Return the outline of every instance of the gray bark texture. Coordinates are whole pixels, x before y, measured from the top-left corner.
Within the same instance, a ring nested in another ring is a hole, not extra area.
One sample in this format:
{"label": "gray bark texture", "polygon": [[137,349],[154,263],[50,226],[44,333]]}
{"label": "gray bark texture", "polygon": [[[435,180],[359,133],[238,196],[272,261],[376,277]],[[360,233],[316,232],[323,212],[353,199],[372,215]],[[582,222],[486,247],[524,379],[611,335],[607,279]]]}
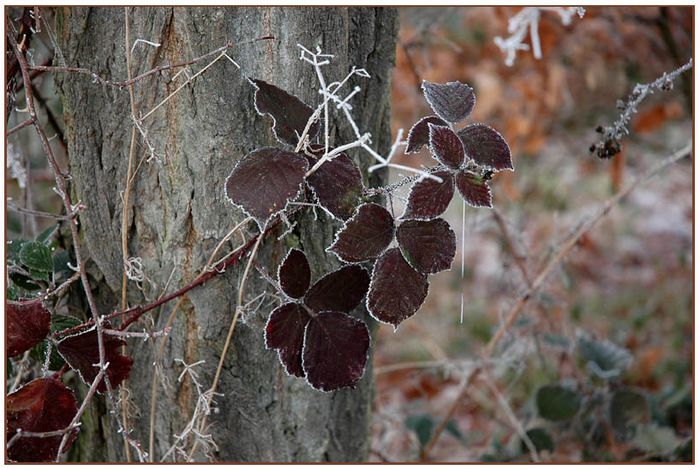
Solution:
{"label": "gray bark texture", "polygon": [[[372,79],[352,78],[349,89],[359,84],[363,90],[352,99],[353,113],[361,130],[372,132],[374,149],[385,154],[390,146],[390,77],[394,62],[397,13],[387,8],[136,8],[128,8],[132,42],[125,45],[125,13],[123,8],[63,8],[58,11],[56,36],[67,65],[89,69],[110,80],[126,79],[126,51],[137,38],[160,43],[158,48],[141,43],[133,49],[133,77],[157,66],[196,58],[229,42],[236,44],[228,53],[241,67],[240,71],[226,58],[217,62],[144,121],[144,130],[158,157],[150,161],[145,140],[139,136],[135,162],[140,162],[133,184],[129,210],[129,256],[141,257],[146,278],[140,288],[130,280],[128,293],[129,305],[137,305],[186,284],[198,274],[219,241],[245,216],[224,198],[224,181],[240,158],[258,147],[278,145],[271,131],[271,119],[257,115],[253,105],[254,89],[245,77],[259,78],[287,90],[313,106],[320,102],[315,72],[310,65],[299,60],[299,43],[312,50],[317,46],[336,57],[323,69],[330,81],[342,79],[353,65],[368,70]],[[261,306],[237,325],[220,379],[215,413],[210,416],[208,430],[218,447],[210,457],[223,461],[359,461],[367,458],[371,414],[372,374],[370,366],[356,389],[324,394],[285,374],[274,352],[264,348],[263,329],[268,314],[278,303],[268,295]],[[57,85],[63,101],[73,196],[88,207],[80,216],[84,252],[90,259],[89,270],[103,314],[119,308],[122,277],[121,220],[132,124],[128,90],[104,87],[85,75],[57,74]],[[176,380],[184,368],[175,358],[189,363],[205,360],[195,369],[205,390],[210,386],[234,311],[243,262],[186,294],[169,336],[162,365],[163,380],[158,389],[155,420],[155,461],[159,461],[190,419],[197,398],[192,380]],[[320,212],[317,221],[311,212],[295,216],[298,225],[286,239],[277,240],[284,227],[267,238],[255,261],[272,275],[290,246],[300,246],[310,259],[315,279],[339,265],[336,258],[325,251],[339,225]],[[156,342],[130,339],[127,349],[135,364],[128,383],[131,434],[148,451],[150,393]],[[113,461],[125,459],[124,443],[102,398],[91,407],[70,458],[86,461]],[[135,86],[136,106],[142,116],[184,82],[185,76],[169,70],[141,80]],[[163,328],[175,301],[141,319],[132,330]],[[354,140],[352,130],[341,117],[332,118],[331,141],[336,146]],[[246,287],[246,301],[271,288],[254,270]],[[371,163],[367,153],[349,152],[364,170]],[[226,244],[224,254],[240,244],[239,237]],[[192,65],[191,76],[214,58]],[[372,323],[362,307],[353,314]],[[249,42],[268,34],[275,39]],[[210,458],[198,451],[196,460]],[[377,176],[369,185],[382,182]]]}

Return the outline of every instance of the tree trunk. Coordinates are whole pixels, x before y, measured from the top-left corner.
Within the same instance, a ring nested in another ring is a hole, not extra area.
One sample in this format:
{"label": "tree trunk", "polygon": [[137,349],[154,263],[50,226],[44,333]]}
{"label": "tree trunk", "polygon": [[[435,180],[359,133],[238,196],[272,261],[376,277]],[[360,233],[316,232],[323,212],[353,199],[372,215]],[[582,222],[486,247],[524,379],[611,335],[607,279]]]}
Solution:
{"label": "tree trunk", "polygon": [[[237,161],[255,148],[277,144],[272,134],[270,118],[258,116],[253,106],[254,89],[245,77],[257,77],[291,92],[313,107],[320,102],[315,71],[299,58],[298,43],[312,50],[317,46],[336,56],[324,71],[331,81],[342,79],[353,65],[368,70],[371,79],[352,78],[349,90],[356,84],[363,88],[352,100],[353,113],[361,130],[372,132],[374,149],[385,154],[390,144],[389,88],[394,56],[397,17],[393,9],[378,8],[177,8],[129,8],[130,43],[125,45],[125,11],[120,8],[62,8],[57,17],[58,44],[67,65],[87,68],[110,80],[126,79],[126,51],[138,38],[160,44],[159,48],[140,42],[133,47],[132,73],[133,77],[159,65],[181,62],[204,54],[230,42],[236,45],[228,53],[241,67],[240,71],[224,57],[174,96],[143,122],[148,142],[138,135],[136,153],[137,170],[129,203],[129,256],[141,258],[146,279],[140,286],[128,281],[128,304],[136,305],[182,286],[197,275],[220,240],[245,216],[224,198],[224,181]],[[246,314],[236,328],[220,379],[215,413],[209,417],[209,431],[218,447],[210,456],[223,461],[359,461],[367,458],[372,388],[371,366],[356,389],[325,393],[315,391],[300,379],[285,376],[274,351],[265,350],[262,328],[275,303],[267,296],[261,308]],[[87,206],[80,219],[85,252],[90,258],[90,272],[103,314],[119,308],[122,277],[121,220],[132,124],[128,90],[102,86],[86,75],[58,74],[57,81],[63,100],[74,198]],[[210,387],[235,307],[242,266],[237,265],[187,294],[175,318],[162,363],[164,385],[159,382],[154,427],[154,461],[160,460],[191,417],[198,396],[189,377],[178,383],[183,367],[178,358],[189,364],[206,361],[195,368],[204,390]],[[127,387],[131,403],[129,424],[144,450],[148,450],[151,384],[158,341],[131,340],[126,349],[135,362]],[[97,461],[125,459],[124,443],[102,401],[97,400],[86,416],[72,458]],[[289,236],[305,250],[316,278],[339,264],[336,258],[325,251],[339,225],[321,213],[297,215],[298,224]],[[135,84],[136,107],[142,116],[186,81],[186,74],[167,71],[149,76]],[[255,260],[272,275],[287,250],[281,229],[265,240]],[[133,330],[163,328],[176,302],[172,302],[145,317]],[[332,119],[331,142],[337,145],[355,140],[351,129],[342,118]],[[245,301],[250,301],[270,287],[254,270],[247,284]],[[364,170],[371,163],[366,153],[349,152]],[[188,69],[190,77],[213,60],[215,55]],[[240,238],[226,243],[223,254],[237,247]],[[355,314],[369,322],[367,313],[359,307]],[[275,39],[253,42],[249,40],[270,35]],[[199,451],[194,457],[200,461],[208,457]]]}

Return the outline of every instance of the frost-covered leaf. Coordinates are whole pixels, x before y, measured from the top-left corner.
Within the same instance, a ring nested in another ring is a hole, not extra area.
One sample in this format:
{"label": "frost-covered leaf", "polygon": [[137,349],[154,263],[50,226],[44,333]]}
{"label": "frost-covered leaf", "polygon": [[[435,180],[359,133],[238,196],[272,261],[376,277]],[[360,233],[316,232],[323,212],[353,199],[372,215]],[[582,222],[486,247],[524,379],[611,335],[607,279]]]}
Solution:
{"label": "frost-covered leaf", "polygon": [[45,338],[50,331],[51,315],[39,298],[35,300],[13,301],[6,301],[6,317],[7,339],[6,348],[8,356],[12,357],[22,353],[30,349]]}
{"label": "frost-covered leaf", "polygon": [[468,126],[458,131],[457,133],[463,142],[467,157],[471,158],[479,165],[491,168],[497,171],[507,169],[513,170],[512,158],[510,149],[507,143],[500,133],[485,124],[477,123]]}
{"label": "frost-covered leaf", "polygon": [[277,349],[280,361],[284,366],[288,374],[304,378],[304,372],[302,368],[302,352],[305,328],[309,321],[310,317],[303,307],[296,303],[286,303],[273,310],[265,327],[265,344],[268,349]]}
{"label": "frost-covered leaf", "polygon": [[363,190],[362,178],[359,170],[355,164],[344,152],[323,164],[312,174],[307,179],[307,183],[312,189],[320,204],[339,219],[345,220],[353,214]]}
{"label": "frost-covered leaf", "polygon": [[490,188],[486,180],[482,177],[469,171],[462,171],[456,174],[456,185],[459,192],[467,203],[475,207],[492,207],[492,197]]}
{"label": "frost-covered leaf", "polygon": [[458,169],[465,162],[465,154],[464,147],[460,138],[448,127],[429,124],[429,138],[431,153],[439,162],[452,169]]}
{"label": "frost-covered leaf", "polygon": [[409,132],[405,152],[406,154],[413,153],[417,153],[421,149],[423,145],[427,145],[429,142],[429,124],[433,124],[439,126],[448,126],[448,123],[436,116],[427,116],[415,123]]}
{"label": "frost-covered leaf", "polygon": [[278,271],[278,279],[282,291],[290,297],[297,299],[302,298],[309,288],[311,276],[311,270],[306,255],[300,250],[293,248],[289,252],[281,264]]}
{"label": "frost-covered leaf", "polygon": [[353,263],[364,261],[378,257],[389,246],[394,235],[394,223],[392,215],[380,205],[372,203],[367,203],[358,207],[354,215],[339,232],[333,244],[329,247],[329,251],[335,252],[342,261]]}
{"label": "frost-covered leaf", "polygon": [[[74,393],[58,380],[51,378],[39,378],[30,382],[15,392],[10,394],[6,398],[6,411],[7,437],[8,441],[16,434],[18,429],[28,432],[44,432],[59,431],[69,426],[77,411],[77,403]],[[59,435],[50,437],[20,437],[8,450],[7,457],[12,460],[23,462],[51,461],[55,459],[63,436]],[[73,429],[63,450],[68,450],[79,432]]]}
{"label": "frost-covered leaf", "polygon": [[375,263],[372,275],[372,280],[367,299],[367,307],[369,312],[376,320],[393,325],[396,329],[401,322],[415,314],[424,301],[428,293],[429,285],[426,275],[418,272],[411,267],[406,261],[398,248],[393,248],[386,251]]}
{"label": "frost-covered leaf", "polygon": [[573,418],[579,410],[581,401],[581,397],[577,391],[565,387],[557,384],[551,384],[540,387],[537,391],[536,396],[536,403],[539,415],[544,418],[551,421],[564,421]]}
{"label": "frost-covered leaf", "polygon": [[35,237],[35,241],[43,244],[47,246],[50,245],[54,235],[57,231],[59,227],[59,223],[54,225],[50,226]]}
{"label": "frost-covered leaf", "polygon": [[350,265],[341,268],[324,276],[315,283],[307,293],[304,299],[305,304],[315,312],[332,311],[349,312],[361,302],[367,291],[370,280],[369,275],[365,269],[357,265]]}
{"label": "frost-covered leaf", "polygon": [[[50,355],[48,363],[48,370],[57,371],[61,369],[66,362],[54,347],[49,348],[47,345],[50,341],[40,341],[31,351],[30,356],[41,363],[45,362],[48,349],[50,349]],[[81,325],[83,321],[75,317],[55,314],[51,316],[50,334],[54,333]]]}
{"label": "frost-covered leaf", "polygon": [[455,255],[456,247],[456,238],[454,232],[445,220],[439,218],[431,220],[406,220],[398,227],[396,236],[401,252],[406,260],[413,268],[422,273],[431,274],[450,269]]}
{"label": "frost-covered leaf", "polygon": [[31,271],[37,271],[41,273],[51,273],[53,266],[51,251],[44,243],[35,241],[23,243],[19,254],[21,263]]}
{"label": "frost-covered leaf", "polygon": [[326,311],[320,313],[309,321],[304,337],[303,368],[306,373],[306,379],[314,388],[324,391],[330,391],[345,387],[354,387],[363,375],[366,366],[370,341],[369,332],[365,323],[344,313],[335,311]]}
{"label": "frost-covered leaf", "polygon": [[305,175],[308,170],[308,163],[306,159],[298,154],[274,148],[263,148],[254,151],[247,155],[239,161],[226,181],[226,195],[233,204],[240,207],[247,213],[254,217],[261,228],[275,214],[285,209],[288,202],[298,196],[301,190]]}
{"label": "frost-covered leaf", "polygon": [[454,193],[454,179],[451,173],[447,171],[435,172],[434,175],[442,179],[441,183],[432,178],[425,177],[412,185],[408,198],[408,202],[404,213],[401,218],[404,219],[432,219],[439,216],[447,210]]}
{"label": "frost-covered leaf", "polygon": [[633,358],[630,351],[604,339],[597,339],[589,333],[582,330],[578,330],[576,336],[578,355],[586,362],[586,366],[589,371],[600,378],[607,380],[617,377],[631,365]]}
{"label": "frost-covered leaf", "polygon": [[[97,376],[99,368],[99,356],[97,330],[93,328],[87,331],[73,336],[69,336],[60,341],[56,347],[71,368],[77,371],[86,384],[91,385]],[[103,342],[105,353],[105,362],[109,364],[107,372],[111,387],[115,388],[128,377],[134,361],[130,357],[120,354],[120,347],[127,343],[122,339],[113,335],[103,334]],[[106,385],[103,379],[97,387],[97,392],[106,392]],[[109,324],[105,322],[102,327],[110,328]]]}
{"label": "frost-covered leaf", "polygon": [[660,426],[654,423],[649,423],[638,427],[634,438],[631,443],[635,448],[639,449],[648,454],[668,454],[678,447],[681,442],[681,440],[670,426]]}
{"label": "frost-covered leaf", "polygon": [[650,414],[649,405],[646,396],[640,392],[626,388],[615,391],[610,400],[609,411],[610,421],[615,432],[618,437],[624,440],[628,439],[633,436],[636,426],[649,420]]}
{"label": "frost-covered leaf", "polygon": [[[251,83],[257,88],[254,101],[256,109],[260,115],[269,114],[273,119],[273,132],[279,141],[293,146],[297,146],[300,137],[313,113],[313,109],[293,95],[279,88],[264,81],[256,79],[250,79]],[[317,135],[320,127],[317,121],[310,126],[308,135],[310,141]]]}
{"label": "frost-covered leaf", "polygon": [[456,81],[443,84],[433,83],[423,80],[422,87],[426,100],[435,113],[443,119],[451,123],[456,123],[468,117],[472,110],[475,104],[476,98],[472,87]]}

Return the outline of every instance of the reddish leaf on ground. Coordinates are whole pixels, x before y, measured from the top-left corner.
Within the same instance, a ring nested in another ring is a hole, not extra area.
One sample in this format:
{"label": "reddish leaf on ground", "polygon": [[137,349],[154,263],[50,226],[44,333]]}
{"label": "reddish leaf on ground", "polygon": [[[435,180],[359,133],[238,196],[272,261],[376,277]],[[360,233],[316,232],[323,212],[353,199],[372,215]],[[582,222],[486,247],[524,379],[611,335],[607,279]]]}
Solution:
{"label": "reddish leaf on ground", "polygon": [[422,273],[431,274],[450,269],[455,255],[456,247],[456,237],[450,226],[445,220],[439,218],[427,221],[421,220],[406,220],[398,227],[396,236],[401,252],[406,260],[413,268]]}
{"label": "reddish leaf on ground", "polygon": [[[8,442],[16,434],[18,429],[27,432],[43,432],[60,431],[69,426],[77,411],[77,403],[74,393],[58,380],[51,378],[40,378],[32,381],[6,397],[6,412],[7,438]],[[26,462],[49,461],[55,460],[63,435],[48,437],[19,437],[7,451],[8,458],[15,461]],[[68,450],[78,434],[78,429],[71,431],[64,451]]]}
{"label": "reddish leaf on ground", "polygon": [[[93,328],[85,332],[72,336],[66,337],[58,343],[57,350],[72,369],[76,370],[86,384],[90,386],[97,376],[99,368],[95,366],[99,361],[98,339],[96,329]],[[115,388],[123,381],[128,378],[133,362],[132,358],[120,354],[120,347],[127,343],[122,339],[113,335],[103,334],[103,342],[105,353],[105,362],[109,364],[107,372],[111,387]],[[97,391],[101,393],[106,391],[106,385],[103,379],[98,386]],[[104,328],[110,328],[109,323],[103,323]]]}
{"label": "reddish leaf on ground", "polygon": [[301,190],[305,175],[308,170],[308,162],[302,155],[270,147],[256,150],[242,158],[237,164],[227,179],[225,187],[227,196],[233,204],[240,207],[247,213],[254,217],[261,228],[275,214],[285,209],[288,202],[298,196]]}
{"label": "reddish leaf on ground", "polygon": [[427,116],[415,123],[409,132],[405,152],[406,154],[419,152],[423,145],[427,145],[429,142],[429,124],[433,124],[439,126],[448,126],[448,123],[441,119],[435,116]]}
{"label": "reddish leaf on ground", "polygon": [[454,193],[454,179],[451,173],[447,171],[435,172],[434,175],[442,179],[441,183],[432,178],[423,178],[412,185],[408,198],[408,202],[404,213],[401,219],[432,219],[439,216],[447,210]]}
{"label": "reddish leaf on ground", "polygon": [[468,171],[464,171],[457,174],[456,179],[456,185],[459,192],[467,203],[476,207],[492,207],[492,197],[490,189],[486,180],[480,176]]}
{"label": "reddish leaf on ground", "polygon": [[435,113],[443,119],[451,123],[456,123],[468,117],[474,107],[476,99],[473,89],[469,86],[456,81],[443,84],[432,83],[428,81],[423,80],[422,87],[426,100]]}
{"label": "reddish leaf on ground", "polygon": [[384,253],[375,263],[369,292],[367,298],[367,307],[370,314],[379,321],[390,324],[397,328],[400,323],[415,314],[422,304],[428,293],[429,284],[426,275],[418,272],[411,267],[406,261],[398,248],[392,248]]}
{"label": "reddish leaf on ground", "polygon": [[40,299],[26,300],[16,302],[8,300],[6,304],[6,316],[7,338],[6,348],[8,356],[12,357],[22,353],[30,349],[45,338],[48,334],[50,330],[50,313],[45,307]]}
{"label": "reddish leaf on ground", "polygon": [[345,220],[351,216],[363,191],[362,177],[359,170],[353,161],[344,153],[340,153],[332,159],[324,163],[312,174],[307,179],[307,183],[312,189],[320,204],[339,219]]}
{"label": "reddish leaf on ground", "polygon": [[265,344],[268,349],[277,349],[280,361],[284,366],[288,374],[304,378],[304,372],[302,368],[302,351],[304,339],[304,332],[310,317],[303,307],[296,303],[287,303],[278,307],[271,313],[265,328]]}
{"label": "reddish leaf on ground", "polygon": [[278,269],[278,280],[282,291],[290,297],[297,299],[302,298],[307,291],[310,285],[311,273],[309,264],[305,254],[300,250],[294,248],[290,250]]}
{"label": "reddish leaf on ground", "polygon": [[367,363],[370,340],[369,332],[365,323],[344,313],[335,311],[326,311],[320,313],[309,321],[304,337],[303,366],[307,380],[314,388],[324,391],[330,391],[345,387],[354,387],[363,375]]}
{"label": "reddish leaf on ground", "polygon": [[461,140],[449,127],[437,126],[429,123],[429,138],[431,153],[439,162],[452,169],[459,169],[465,160],[465,154],[464,147]]}
{"label": "reddish leaf on ground", "polygon": [[[273,132],[280,142],[296,146],[309,120],[313,113],[313,109],[293,95],[281,89],[262,80],[250,79],[250,82],[257,88],[254,101],[257,112],[261,115],[268,114],[273,118]],[[317,121],[310,126],[308,137],[311,141],[317,134],[320,127]]]}
{"label": "reddish leaf on ground", "polygon": [[394,223],[392,215],[385,209],[376,203],[367,203],[358,207],[354,215],[338,233],[336,239],[328,250],[336,253],[342,261],[353,263],[364,261],[378,257],[390,244],[394,235]]}
{"label": "reddish leaf on ground", "polygon": [[457,133],[463,142],[467,157],[471,158],[479,165],[488,167],[496,170],[513,169],[511,153],[509,146],[501,134],[485,124],[477,123],[468,126],[458,131]]}
{"label": "reddish leaf on ground", "polygon": [[315,312],[331,311],[349,312],[361,302],[367,291],[370,282],[369,275],[365,269],[357,265],[350,265],[341,268],[326,275],[316,282],[307,293],[304,299],[306,305]]}

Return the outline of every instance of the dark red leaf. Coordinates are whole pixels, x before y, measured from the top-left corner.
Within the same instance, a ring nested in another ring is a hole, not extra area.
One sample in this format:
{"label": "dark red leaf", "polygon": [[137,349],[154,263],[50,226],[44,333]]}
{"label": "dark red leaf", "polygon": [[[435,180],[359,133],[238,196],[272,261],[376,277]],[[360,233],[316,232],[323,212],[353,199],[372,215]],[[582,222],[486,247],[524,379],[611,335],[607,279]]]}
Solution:
{"label": "dark red leaf", "polygon": [[495,170],[513,169],[511,153],[509,146],[503,137],[496,131],[487,125],[478,123],[470,125],[458,131],[457,133],[463,142],[467,157],[473,159],[477,164],[491,168]]}
{"label": "dark red leaf", "polygon": [[330,311],[350,312],[361,302],[367,291],[369,284],[369,275],[365,269],[357,265],[349,265],[341,268],[324,276],[313,285],[306,295],[304,300],[306,305],[315,312]]}
{"label": "dark red leaf", "polygon": [[429,142],[429,129],[428,125],[432,124],[440,126],[448,126],[448,123],[441,119],[435,116],[429,116],[423,118],[413,125],[408,135],[407,144],[405,151],[406,154],[413,153],[417,153],[421,149],[423,145],[427,145]]}
{"label": "dark red leaf", "polygon": [[319,203],[331,213],[340,219],[345,220],[351,216],[363,191],[362,177],[359,170],[355,164],[344,152],[323,164],[312,174],[307,179],[307,183],[312,189],[317,198]]}
{"label": "dark red leaf", "polygon": [[307,380],[314,388],[324,391],[330,391],[345,387],[354,387],[363,375],[367,363],[370,340],[369,332],[365,323],[344,313],[333,311],[326,311],[319,314],[309,321],[304,338],[303,365]]}
{"label": "dark red leaf", "polygon": [[[269,114],[273,119],[273,132],[279,141],[293,146],[297,146],[300,137],[313,113],[313,109],[293,95],[273,85],[261,80],[251,79],[251,83],[257,88],[254,101],[257,112],[262,115]],[[310,141],[316,136],[320,127],[317,121],[311,125],[307,135]]]}
{"label": "dark red leaf", "polygon": [[414,183],[409,194],[407,207],[401,219],[432,219],[439,216],[444,213],[452,199],[454,192],[454,179],[451,173],[447,171],[435,172],[434,175],[442,179],[441,183],[431,178],[424,178]]}
{"label": "dark red leaf", "polygon": [[471,112],[475,104],[476,98],[472,88],[469,86],[456,81],[443,84],[432,83],[428,81],[424,80],[422,84],[422,88],[427,101],[435,113],[443,119],[451,123],[456,123],[466,118]]}
{"label": "dark red leaf", "polygon": [[[73,336],[69,336],[60,341],[57,346],[58,351],[72,369],[76,370],[86,384],[91,385],[97,376],[99,368],[99,356],[97,330],[93,328],[85,332]],[[103,342],[105,353],[105,362],[108,363],[107,374],[112,388],[116,388],[121,382],[128,378],[133,362],[132,358],[120,354],[120,347],[127,343],[122,339],[113,335],[103,334]],[[106,385],[103,379],[98,386],[97,391],[101,393],[106,391]],[[109,323],[104,323],[103,328],[110,328]]]}
{"label": "dark red leaf", "polygon": [[492,199],[491,192],[486,180],[479,176],[469,171],[464,171],[457,174],[456,179],[456,185],[459,192],[467,203],[476,207],[492,207]]}
{"label": "dark red leaf", "polygon": [[[39,378],[30,382],[15,392],[8,395],[6,401],[7,436],[8,441],[16,434],[18,429],[28,432],[43,432],[60,431],[69,426],[77,411],[77,403],[74,393],[58,380],[51,378]],[[51,461],[56,459],[63,435],[47,437],[19,437],[8,450],[8,458],[15,461],[26,462]],[[63,451],[68,450],[79,432],[75,429],[71,431]]]}
{"label": "dark red leaf", "polygon": [[310,266],[304,253],[300,250],[293,248],[289,252],[281,264],[278,271],[278,278],[280,286],[284,293],[293,298],[297,299],[302,298],[309,288],[311,276]]}
{"label": "dark red leaf", "polygon": [[265,328],[265,344],[268,349],[277,349],[280,361],[284,366],[288,374],[304,378],[304,372],[302,368],[302,352],[305,329],[310,317],[303,307],[296,303],[287,303],[278,307],[271,313]]}
{"label": "dark red leaf", "polygon": [[397,328],[400,323],[415,314],[427,296],[429,285],[426,275],[418,272],[411,267],[406,261],[398,248],[392,248],[384,253],[375,263],[372,275],[372,280],[367,298],[367,309],[372,316],[379,321],[390,324]]}
{"label": "dark red leaf", "polygon": [[459,169],[461,165],[465,162],[465,153],[463,145],[460,139],[449,127],[438,126],[429,123],[429,137],[431,152],[434,157],[441,163],[450,168],[455,169]]}
{"label": "dark red leaf", "polygon": [[301,190],[305,175],[308,170],[308,163],[305,158],[297,154],[274,148],[264,148],[253,151],[239,161],[226,181],[226,195],[233,204],[240,207],[248,214],[254,217],[261,228],[275,214],[285,209],[288,202],[298,196]]}
{"label": "dark red leaf", "polygon": [[359,207],[354,215],[338,233],[336,239],[328,250],[336,253],[342,261],[353,263],[364,261],[378,257],[390,244],[394,235],[394,223],[392,215],[385,209],[376,203],[366,203]]}
{"label": "dark red leaf", "polygon": [[8,356],[12,357],[22,353],[30,349],[45,338],[48,334],[50,330],[50,313],[44,306],[40,299],[34,300],[26,300],[17,302],[8,300],[6,304],[6,314],[7,340],[6,347]]}
{"label": "dark red leaf", "polygon": [[426,220],[406,220],[398,227],[396,236],[401,252],[408,263],[417,271],[427,274],[433,274],[445,270],[450,269],[455,255],[456,247],[456,237],[449,224],[443,219]]}

